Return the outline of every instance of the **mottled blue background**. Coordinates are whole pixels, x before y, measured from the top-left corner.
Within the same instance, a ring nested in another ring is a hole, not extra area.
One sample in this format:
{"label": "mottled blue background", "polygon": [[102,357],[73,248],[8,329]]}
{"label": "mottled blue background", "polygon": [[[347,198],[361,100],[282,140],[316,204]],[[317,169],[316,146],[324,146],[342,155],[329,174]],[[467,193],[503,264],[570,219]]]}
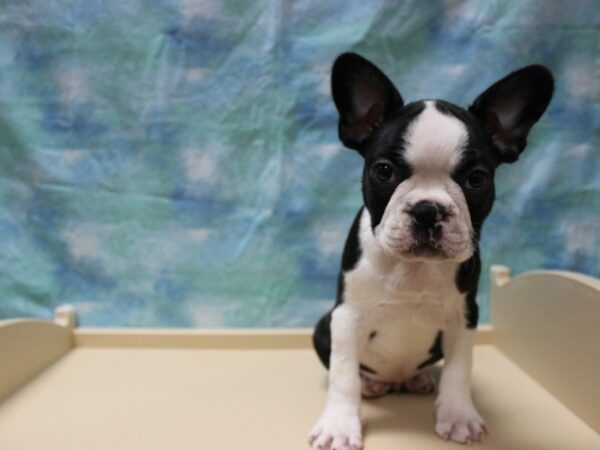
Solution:
{"label": "mottled blue background", "polygon": [[[329,74],[332,61],[341,51],[356,50],[380,65],[397,84],[406,100],[441,97],[465,106],[494,81],[518,67],[535,62],[550,66],[557,79],[556,95],[547,114],[534,130],[527,150],[517,164],[500,168],[497,179],[498,199],[484,230],[482,251],[485,263],[509,264],[516,273],[537,268],[561,268],[599,276],[600,208],[600,9],[596,1],[307,1],[240,1],[30,0],[0,2],[0,316],[49,316],[55,306],[68,301],[75,305],[83,326],[310,326],[333,302],[339,258],[347,230],[360,203],[361,158],[337,141],[337,115],[330,99]],[[483,277],[479,299],[487,320],[487,276]]]}

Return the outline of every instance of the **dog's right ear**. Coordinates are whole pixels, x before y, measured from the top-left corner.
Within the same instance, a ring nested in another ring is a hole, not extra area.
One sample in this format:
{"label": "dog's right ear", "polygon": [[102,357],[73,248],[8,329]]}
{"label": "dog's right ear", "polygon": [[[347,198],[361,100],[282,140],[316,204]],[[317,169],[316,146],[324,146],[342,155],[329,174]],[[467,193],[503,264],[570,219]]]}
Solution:
{"label": "dog's right ear", "polygon": [[362,154],[362,146],[379,124],[394,111],[403,105],[403,100],[400,94],[389,79],[373,64],[364,58],[354,53],[344,53],[337,58],[333,66],[331,82],[333,99],[339,113],[339,138],[346,147],[357,150]]}
{"label": "dog's right ear", "polygon": [[554,81],[551,72],[545,67],[538,65],[531,65],[511,73],[494,84],[477,98],[469,110],[483,125],[486,132],[491,139],[501,161],[511,163],[517,160],[526,146],[528,133],[532,127],[540,118],[548,106],[554,92]]}

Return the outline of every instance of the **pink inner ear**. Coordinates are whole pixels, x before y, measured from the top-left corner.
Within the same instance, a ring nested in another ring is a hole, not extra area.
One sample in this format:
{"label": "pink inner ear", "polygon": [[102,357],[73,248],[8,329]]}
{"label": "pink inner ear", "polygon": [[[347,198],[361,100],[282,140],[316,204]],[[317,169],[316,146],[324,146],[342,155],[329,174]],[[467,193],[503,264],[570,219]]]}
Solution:
{"label": "pink inner ear", "polygon": [[508,128],[509,124],[503,124],[497,114],[495,109],[487,109],[485,115],[486,132],[491,136],[494,143],[497,147],[501,149],[507,146],[510,142],[512,137],[511,134],[511,130]]}
{"label": "pink inner ear", "polygon": [[384,112],[384,105],[379,102],[372,104],[372,105],[364,117],[364,123],[370,127],[374,127],[380,124],[383,118]]}
{"label": "pink inner ear", "polygon": [[488,109],[485,113],[486,132],[490,135],[493,143],[500,152],[502,157],[505,162],[513,162],[517,160],[519,155],[519,150],[515,143],[515,134],[517,130],[513,127],[505,128],[493,109]]}
{"label": "pink inner ear", "polygon": [[522,98],[516,98],[512,97],[509,98],[497,100],[490,109],[493,111],[502,129],[508,131],[516,125],[519,115],[526,105]]}
{"label": "pink inner ear", "polygon": [[353,138],[361,142],[369,137],[375,127],[381,123],[384,111],[384,106],[380,103],[375,103],[371,105],[370,109],[360,116],[352,117],[345,128],[346,128]]}
{"label": "pink inner ear", "polygon": [[[379,90],[374,88],[367,83],[361,83],[355,88],[354,95],[354,104],[356,115],[359,117],[364,117],[370,113],[374,105],[385,103]],[[383,106],[382,111],[383,113]]]}
{"label": "pink inner ear", "polygon": [[485,111],[484,116],[485,130],[488,135],[492,136],[503,132],[503,126],[499,119],[498,115],[497,115],[495,110],[490,108]]}
{"label": "pink inner ear", "polygon": [[381,123],[383,116],[384,108],[381,103],[376,103],[371,105],[370,109],[360,116],[352,118],[355,119],[348,124],[352,134],[361,141],[367,138],[372,132],[375,127]]}
{"label": "pink inner ear", "polygon": [[352,126],[356,128],[357,135],[365,133],[368,135],[373,129],[377,125],[382,121],[385,110],[385,102],[380,94],[379,90],[375,89],[370,86],[365,84],[361,84],[356,89],[354,99],[355,114]]}

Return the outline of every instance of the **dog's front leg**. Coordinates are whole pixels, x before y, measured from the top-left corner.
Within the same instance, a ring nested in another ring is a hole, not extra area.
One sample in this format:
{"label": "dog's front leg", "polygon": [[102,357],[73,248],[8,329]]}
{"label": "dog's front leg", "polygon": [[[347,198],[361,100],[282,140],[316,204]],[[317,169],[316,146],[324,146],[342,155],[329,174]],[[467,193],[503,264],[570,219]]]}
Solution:
{"label": "dog's front leg", "polygon": [[467,444],[473,441],[479,441],[486,430],[484,422],[473,405],[470,386],[470,375],[472,363],[472,352],[475,330],[467,329],[461,324],[456,324],[444,333],[443,346],[445,361],[439,388],[439,393],[436,403],[436,425],[435,430],[438,435],[444,439]]}
{"label": "dog's front leg", "polygon": [[360,413],[361,387],[359,372],[359,362],[358,358],[359,350],[365,341],[366,334],[361,325],[361,312],[349,304],[343,303],[333,311],[331,322],[331,350],[329,374],[329,384],[325,409],[321,417],[310,433],[309,441],[314,450],[357,450],[362,448],[362,435]]}

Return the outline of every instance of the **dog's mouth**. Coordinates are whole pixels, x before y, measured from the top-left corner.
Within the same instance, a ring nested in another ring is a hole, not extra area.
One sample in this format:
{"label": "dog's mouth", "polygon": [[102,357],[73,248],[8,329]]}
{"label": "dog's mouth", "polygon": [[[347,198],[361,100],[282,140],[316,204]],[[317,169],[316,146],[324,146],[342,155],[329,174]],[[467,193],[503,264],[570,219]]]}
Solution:
{"label": "dog's mouth", "polygon": [[407,260],[442,260],[450,258],[443,242],[441,230],[432,231],[426,230],[414,232],[409,236],[401,236],[387,235],[382,239],[384,249],[392,256]]}
{"label": "dog's mouth", "polygon": [[426,259],[441,260],[449,258],[445,250],[441,246],[440,242],[438,241],[428,242],[418,242],[411,246],[408,251],[404,252],[403,256],[409,259],[419,258],[420,259]]}
{"label": "dog's mouth", "polygon": [[411,245],[406,253],[410,256],[429,259],[446,259],[448,256],[442,244],[443,231],[441,226],[439,225],[426,229],[418,227],[413,227],[413,244]]}

